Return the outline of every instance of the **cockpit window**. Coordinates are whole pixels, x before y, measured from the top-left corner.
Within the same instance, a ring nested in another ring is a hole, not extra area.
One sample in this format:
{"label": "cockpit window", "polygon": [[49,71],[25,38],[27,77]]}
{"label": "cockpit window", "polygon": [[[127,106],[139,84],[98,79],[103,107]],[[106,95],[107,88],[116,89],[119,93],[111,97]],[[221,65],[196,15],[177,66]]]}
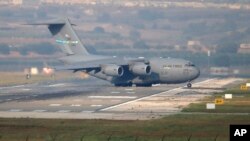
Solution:
{"label": "cockpit window", "polygon": [[188,62],[185,66],[191,67],[195,67],[195,66],[192,62]]}

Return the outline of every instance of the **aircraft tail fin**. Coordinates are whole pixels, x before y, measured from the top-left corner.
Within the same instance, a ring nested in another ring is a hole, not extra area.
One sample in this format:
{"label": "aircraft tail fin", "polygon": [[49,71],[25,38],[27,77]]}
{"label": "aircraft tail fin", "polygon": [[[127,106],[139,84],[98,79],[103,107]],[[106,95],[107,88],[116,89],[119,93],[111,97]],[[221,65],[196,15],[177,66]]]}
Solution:
{"label": "aircraft tail fin", "polygon": [[67,17],[65,20],[61,21],[46,23],[30,24],[33,25],[48,25],[48,28],[51,33],[56,39],[56,43],[60,44],[60,47],[64,53],[68,56],[73,55],[90,55],[90,54],[87,49],[82,43],[77,34],[72,27],[74,24],[73,25]]}

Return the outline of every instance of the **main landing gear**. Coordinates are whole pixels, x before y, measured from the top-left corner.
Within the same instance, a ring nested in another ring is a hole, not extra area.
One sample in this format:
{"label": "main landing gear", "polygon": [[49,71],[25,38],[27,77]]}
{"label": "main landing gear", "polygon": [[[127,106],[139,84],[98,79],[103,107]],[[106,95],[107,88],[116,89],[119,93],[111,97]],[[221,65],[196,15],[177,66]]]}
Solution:
{"label": "main landing gear", "polygon": [[192,86],[192,85],[189,81],[187,84],[187,88],[191,88]]}
{"label": "main landing gear", "polygon": [[136,87],[152,87],[152,84],[150,83],[148,84],[136,84]]}
{"label": "main landing gear", "polygon": [[133,84],[131,82],[129,83],[117,84],[113,84],[117,87],[132,87]]}

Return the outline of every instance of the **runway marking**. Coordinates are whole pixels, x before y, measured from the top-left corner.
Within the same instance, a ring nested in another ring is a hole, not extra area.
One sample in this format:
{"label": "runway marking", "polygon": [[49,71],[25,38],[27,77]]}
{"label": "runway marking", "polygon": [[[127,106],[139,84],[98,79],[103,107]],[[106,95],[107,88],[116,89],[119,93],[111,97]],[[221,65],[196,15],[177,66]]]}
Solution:
{"label": "runway marking", "polygon": [[25,88],[20,90],[24,91],[30,91],[32,89],[28,89]]}
{"label": "runway marking", "polygon": [[50,87],[61,87],[67,85],[63,83],[59,84],[54,84],[48,86]]}
{"label": "runway marking", "polygon": [[136,92],[126,92],[129,94],[134,94]]}
{"label": "runway marking", "polygon": [[55,107],[63,105],[61,104],[49,104],[49,106]]}
{"label": "runway marking", "polygon": [[4,87],[0,87],[0,90],[4,89],[13,88],[17,88],[25,86],[26,85],[18,85],[16,86]]}
{"label": "runway marking", "polygon": [[104,105],[102,105],[91,105],[91,107],[100,107]]}
{"label": "runway marking", "polygon": [[121,92],[117,92],[116,93],[115,91],[110,93],[114,94],[119,94]]}
{"label": "runway marking", "polygon": [[72,107],[80,107],[82,105],[78,104],[71,104]]}
{"label": "runway marking", "polygon": [[81,113],[93,113],[95,111],[81,111]]}
{"label": "runway marking", "polygon": [[16,88],[26,86],[24,85],[17,85],[17,86],[5,87],[6,88]]}
{"label": "runway marking", "polygon": [[60,113],[69,113],[71,111],[69,110],[60,110],[56,112]]}
{"label": "runway marking", "polygon": [[[132,103],[138,101],[153,97],[159,95],[160,95],[171,92],[179,90],[184,87],[179,87],[169,90],[159,93],[144,97],[130,101],[116,105],[105,108],[100,110],[101,111],[106,111],[117,107]],[[215,79],[207,79],[209,80],[205,80],[205,82],[208,82]],[[197,84],[204,83],[204,81],[200,82],[194,84]]]}
{"label": "runway marking", "polygon": [[135,89],[125,89],[125,91],[133,91]]}
{"label": "runway marking", "polygon": [[10,109],[9,112],[18,112],[22,111],[22,109]]}
{"label": "runway marking", "polygon": [[41,113],[42,112],[46,112],[48,110],[35,110],[32,112],[37,112]]}
{"label": "runway marking", "polygon": [[155,94],[148,96],[137,99],[123,103],[109,107],[99,110],[101,111],[106,111],[120,106],[132,103],[133,102],[134,102],[148,98],[158,95],[168,92],[177,90],[183,87],[179,87],[171,90],[166,91],[156,94]]}
{"label": "runway marking", "polygon": [[198,82],[192,85],[199,85],[203,83],[206,83],[213,80],[216,80],[218,78],[210,78],[212,79],[208,79],[204,81]]}
{"label": "runway marking", "polygon": [[6,101],[11,101],[13,99],[6,99]]}
{"label": "runway marking", "polygon": [[134,99],[138,97],[135,96],[89,96],[89,98],[95,99],[93,98],[100,99]]}

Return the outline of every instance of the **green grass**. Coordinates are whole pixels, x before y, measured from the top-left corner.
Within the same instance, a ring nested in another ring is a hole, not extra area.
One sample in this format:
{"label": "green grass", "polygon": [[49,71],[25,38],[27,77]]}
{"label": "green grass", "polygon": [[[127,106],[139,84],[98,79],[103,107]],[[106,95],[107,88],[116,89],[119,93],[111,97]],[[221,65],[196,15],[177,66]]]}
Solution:
{"label": "green grass", "polygon": [[213,140],[218,134],[218,141],[228,141],[229,124],[243,124],[250,123],[250,116],[243,116],[231,115],[227,116],[221,115],[184,115],[180,114],[170,116],[160,119],[148,121],[122,121],[100,120],[62,120],[30,119],[0,119],[0,140],[9,141],[20,141],[25,140],[28,136],[31,141],[46,141],[53,140],[53,138],[58,141],[79,141],[83,136],[85,141],[107,141],[110,135],[111,137],[110,141],[134,141],[137,136],[137,141],[160,141],[163,136],[166,136],[166,140],[187,140],[189,136],[193,136],[190,138],[194,141],[198,140],[203,141]]}
{"label": "green grass", "polygon": [[[250,92],[249,90],[245,91],[246,90],[240,90],[240,85],[238,85],[236,86],[231,88],[225,91],[220,93],[216,93],[211,96],[212,97],[207,97],[204,99],[199,103],[194,104],[190,104],[188,107],[183,109],[182,111],[185,112],[199,112],[218,113],[250,113]],[[228,100],[224,100],[224,104],[222,105],[216,105],[216,109],[212,110],[207,110],[206,107],[206,103],[213,103],[216,98],[223,98],[224,95],[229,93],[232,94],[233,94],[233,99]]]}

